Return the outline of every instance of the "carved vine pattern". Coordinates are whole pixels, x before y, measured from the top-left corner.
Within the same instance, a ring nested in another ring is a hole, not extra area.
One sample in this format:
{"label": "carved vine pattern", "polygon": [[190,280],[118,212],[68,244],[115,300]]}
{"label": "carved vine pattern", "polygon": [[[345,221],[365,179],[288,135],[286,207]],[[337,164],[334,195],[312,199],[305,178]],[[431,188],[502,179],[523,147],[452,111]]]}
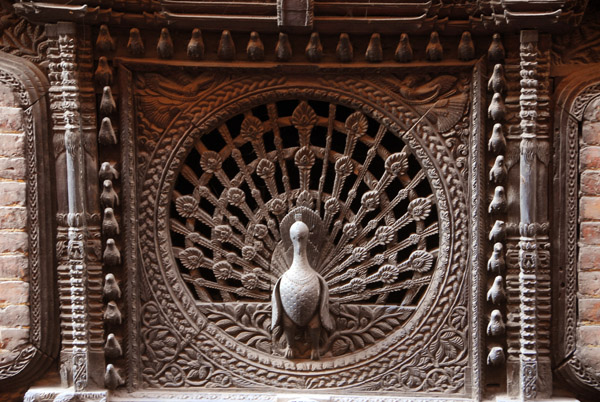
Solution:
{"label": "carved vine pattern", "polygon": [[[148,386],[181,386],[188,380],[196,381],[195,386],[244,387],[257,385],[296,388],[347,388],[401,390],[423,390],[439,392],[464,392],[464,376],[467,363],[466,342],[467,314],[465,297],[460,297],[466,264],[467,221],[464,179],[448,146],[429,124],[419,124],[418,114],[395,94],[368,81],[337,77],[323,77],[308,85],[305,80],[275,76],[232,79],[222,76],[202,76],[196,82],[203,80],[201,102],[194,104],[182,94],[167,120],[159,124],[161,109],[150,111],[142,106],[137,117],[140,130],[138,150],[140,198],[139,235],[145,281],[142,334],[143,379]],[[276,99],[316,99],[338,103],[362,112],[398,133],[412,129],[403,137],[428,176],[437,203],[440,236],[435,281],[428,290],[429,295],[403,327],[358,355],[314,363],[294,362],[257,352],[233,341],[232,337],[209,321],[199,310],[190,292],[179,278],[170,244],[163,240],[169,229],[170,192],[177,174],[196,138],[214,128],[229,117]],[[401,374],[398,381],[386,376],[414,366],[413,372]],[[202,378],[207,370],[214,370],[208,383]],[[193,352],[202,344],[201,359]],[[329,370],[329,376],[321,377],[320,370]],[[353,370],[343,370],[349,363],[354,365]],[[386,105],[386,112],[374,105]],[[228,368],[220,378],[221,368]]]}

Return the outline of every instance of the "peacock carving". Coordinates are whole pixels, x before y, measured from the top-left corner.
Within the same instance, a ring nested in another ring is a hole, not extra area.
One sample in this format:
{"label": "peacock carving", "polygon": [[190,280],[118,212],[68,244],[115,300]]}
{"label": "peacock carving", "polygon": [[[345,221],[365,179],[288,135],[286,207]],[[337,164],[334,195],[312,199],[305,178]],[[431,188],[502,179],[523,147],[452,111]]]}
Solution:
{"label": "peacock carving", "polygon": [[[198,137],[180,172],[173,191],[170,227],[174,255],[179,264],[182,277],[207,316],[238,342],[262,351],[293,358],[322,358],[350,353],[373,344],[401,326],[417,307],[432,279],[439,248],[439,232],[436,200],[420,160],[402,136],[362,111],[328,102],[312,100],[284,100],[254,107],[223,123],[214,130]],[[306,286],[295,286],[297,281],[306,281]],[[280,332],[285,345],[281,350]]]}

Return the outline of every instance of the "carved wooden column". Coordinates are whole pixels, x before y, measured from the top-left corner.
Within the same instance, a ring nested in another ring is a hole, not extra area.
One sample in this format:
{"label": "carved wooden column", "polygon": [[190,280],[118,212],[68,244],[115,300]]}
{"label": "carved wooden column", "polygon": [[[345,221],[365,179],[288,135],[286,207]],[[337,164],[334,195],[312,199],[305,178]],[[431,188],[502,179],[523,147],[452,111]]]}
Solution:
{"label": "carved wooden column", "polygon": [[[90,286],[89,273],[89,260],[97,260],[97,256],[90,259],[90,249],[93,249],[93,236],[89,230],[90,213],[87,209],[86,194],[88,187],[93,187],[96,183],[86,183],[86,150],[89,140],[84,137],[82,127],[87,119],[81,115],[79,78],[77,71],[77,42],[75,25],[71,23],[59,23],[48,27],[49,36],[53,40],[48,49],[51,109],[53,122],[53,136],[59,204],[58,215],[58,243],[57,248],[59,287],[61,306],[62,345],[60,370],[63,386],[73,386],[76,392],[102,387],[103,357],[102,349],[95,345],[93,340],[98,337],[89,330],[94,324],[93,311],[99,308],[90,305],[99,291],[99,286]],[[66,206],[63,199],[66,194]]]}
{"label": "carved wooden column", "polygon": [[550,396],[551,392],[551,380],[550,363],[547,348],[542,348],[538,339],[545,323],[549,318],[549,313],[544,310],[545,299],[549,295],[548,266],[548,255],[545,251],[548,241],[541,229],[548,226],[539,221],[540,214],[545,208],[546,203],[538,210],[542,199],[547,193],[547,181],[539,173],[547,171],[543,166],[538,167],[538,160],[547,161],[547,132],[544,140],[540,143],[538,101],[539,97],[538,90],[541,85],[538,79],[538,32],[533,30],[521,31],[520,56],[521,93],[520,98],[521,137],[520,146],[520,180],[519,269],[520,329],[520,399],[527,400]]}

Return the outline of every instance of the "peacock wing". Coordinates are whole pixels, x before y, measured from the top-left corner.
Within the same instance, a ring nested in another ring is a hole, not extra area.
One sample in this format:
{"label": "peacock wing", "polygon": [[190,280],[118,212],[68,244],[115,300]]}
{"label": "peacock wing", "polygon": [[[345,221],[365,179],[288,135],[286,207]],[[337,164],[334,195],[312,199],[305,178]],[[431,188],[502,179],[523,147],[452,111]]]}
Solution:
{"label": "peacock wing", "polygon": [[283,309],[281,302],[280,293],[280,288],[281,276],[277,281],[273,289],[272,298],[272,313],[271,326],[271,330],[275,330],[279,324],[282,317]]}
{"label": "peacock wing", "polygon": [[329,309],[329,292],[327,284],[323,278],[319,274],[320,292],[320,300],[319,313],[322,326],[329,332],[333,332],[335,325]]}

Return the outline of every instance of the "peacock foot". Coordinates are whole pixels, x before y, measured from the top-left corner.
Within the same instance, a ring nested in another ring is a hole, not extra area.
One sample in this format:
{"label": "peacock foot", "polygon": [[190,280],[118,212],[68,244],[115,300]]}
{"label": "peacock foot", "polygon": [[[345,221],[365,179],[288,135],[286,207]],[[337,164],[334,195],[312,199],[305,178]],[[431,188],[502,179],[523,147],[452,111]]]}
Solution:
{"label": "peacock foot", "polygon": [[285,358],[289,359],[293,359],[293,351],[291,347],[289,346],[287,346],[284,352],[284,354]]}
{"label": "peacock foot", "polygon": [[311,352],[311,359],[314,360],[320,360],[320,354],[318,350],[317,349],[313,349]]}

